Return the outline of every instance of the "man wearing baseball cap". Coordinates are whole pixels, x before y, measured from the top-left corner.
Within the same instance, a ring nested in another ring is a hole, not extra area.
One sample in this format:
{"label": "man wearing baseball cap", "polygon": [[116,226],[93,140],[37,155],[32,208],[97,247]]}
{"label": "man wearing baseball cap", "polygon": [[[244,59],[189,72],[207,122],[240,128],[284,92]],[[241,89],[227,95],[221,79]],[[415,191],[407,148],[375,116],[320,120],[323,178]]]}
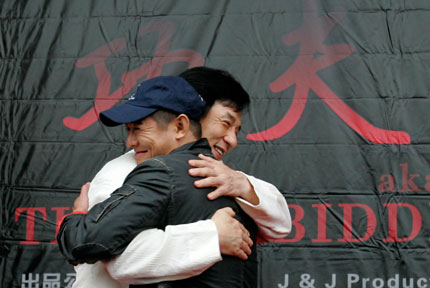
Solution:
{"label": "man wearing baseball cap", "polygon": [[101,113],[100,118],[103,124],[107,126],[116,126],[122,124],[131,123],[143,119],[161,109],[181,114],[186,114],[188,118],[198,121],[202,114],[205,103],[203,99],[194,89],[189,83],[182,78],[174,76],[162,76],[150,79],[138,85],[136,93],[131,96],[125,104],[113,108]]}
{"label": "man wearing baseball cap", "polygon": [[[237,212],[237,216],[250,233],[250,241],[255,241],[257,230],[255,223],[244,213],[236,202],[231,197],[221,197],[211,201],[205,195],[215,189],[209,188],[197,189],[194,185],[194,178],[188,174],[188,159],[199,159],[198,154],[211,155],[211,148],[206,139],[200,139],[201,129],[198,121],[202,113],[205,102],[195,90],[183,78],[170,76],[153,78],[140,84],[135,94],[125,103],[102,113],[100,118],[103,124],[110,126],[126,124],[128,131],[127,145],[134,147],[136,160],[139,165],[128,175],[123,185],[113,193],[109,199],[93,207],[88,213],[77,211],[66,216],[63,221],[57,238],[61,252],[73,263],[93,263],[100,260],[107,260],[123,251],[131,240],[142,230],[154,228],[164,228],[168,225],[184,224],[210,218],[217,209],[224,207],[231,207]],[[256,287],[256,252],[255,247],[246,261],[230,256],[224,256],[222,260],[198,276],[174,282],[182,287]]]}

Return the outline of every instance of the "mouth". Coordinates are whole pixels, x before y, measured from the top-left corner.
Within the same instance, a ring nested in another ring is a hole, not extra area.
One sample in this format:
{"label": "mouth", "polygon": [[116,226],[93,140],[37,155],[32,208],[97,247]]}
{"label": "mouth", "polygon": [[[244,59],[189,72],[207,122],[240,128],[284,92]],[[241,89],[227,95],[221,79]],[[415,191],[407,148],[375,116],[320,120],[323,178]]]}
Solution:
{"label": "mouth", "polygon": [[141,151],[135,151],[135,153],[134,157],[138,163],[139,165],[140,163],[138,162],[144,161],[147,156],[148,150],[143,150]]}
{"label": "mouth", "polygon": [[225,153],[226,152],[222,149],[216,146],[214,146],[213,149],[214,153],[213,153],[216,159],[220,160],[223,156]]}

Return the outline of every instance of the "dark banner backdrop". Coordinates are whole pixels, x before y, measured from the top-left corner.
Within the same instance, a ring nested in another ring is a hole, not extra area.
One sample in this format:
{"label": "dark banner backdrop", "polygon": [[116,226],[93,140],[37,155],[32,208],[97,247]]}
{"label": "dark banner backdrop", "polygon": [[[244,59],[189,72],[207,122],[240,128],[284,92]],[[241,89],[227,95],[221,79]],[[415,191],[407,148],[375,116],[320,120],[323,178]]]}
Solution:
{"label": "dark banner backdrop", "polygon": [[275,184],[289,202],[294,224],[292,234],[277,243],[259,243],[259,287],[299,288],[366,287],[430,287],[430,146],[430,100],[430,2],[426,0],[296,0],[282,1],[272,0],[96,1],[79,0],[73,1],[6,1],[0,1],[0,186],[1,200],[0,287],[71,287],[75,276],[73,268],[62,258],[55,241],[58,220],[69,211],[81,185],[92,178],[105,162],[125,152],[124,144],[125,132],[122,128],[105,128],[98,122],[97,114],[127,99],[136,83],[160,75],[176,75],[189,67],[204,65],[228,70],[238,78],[252,96],[252,105],[244,115],[238,146],[224,161],[235,168]]}

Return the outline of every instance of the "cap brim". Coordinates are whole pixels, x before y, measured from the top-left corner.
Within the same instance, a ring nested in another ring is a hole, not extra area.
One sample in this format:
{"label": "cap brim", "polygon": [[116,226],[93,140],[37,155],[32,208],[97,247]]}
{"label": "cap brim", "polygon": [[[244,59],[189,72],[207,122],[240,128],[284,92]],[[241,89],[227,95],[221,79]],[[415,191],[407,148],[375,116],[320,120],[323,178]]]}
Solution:
{"label": "cap brim", "polygon": [[125,104],[115,107],[100,113],[100,119],[103,124],[110,127],[133,122],[145,118],[153,113],[159,109],[155,108],[149,108],[136,106],[125,103]]}

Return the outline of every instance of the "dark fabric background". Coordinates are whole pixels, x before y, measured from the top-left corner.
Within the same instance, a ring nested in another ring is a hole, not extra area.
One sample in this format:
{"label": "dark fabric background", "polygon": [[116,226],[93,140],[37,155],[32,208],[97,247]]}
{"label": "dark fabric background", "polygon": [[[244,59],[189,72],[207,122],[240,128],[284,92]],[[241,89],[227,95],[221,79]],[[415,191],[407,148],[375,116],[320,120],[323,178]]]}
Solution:
{"label": "dark fabric background", "polygon": [[[291,235],[275,243],[259,243],[259,287],[418,287],[430,284],[430,228],[430,121],[428,116],[430,80],[430,2],[426,0],[403,1],[387,0],[327,0],[253,1],[249,0],[113,1],[0,1],[0,224],[0,287],[70,287],[73,280],[73,267],[66,263],[55,244],[56,223],[70,208],[83,183],[90,180],[105,162],[123,153],[125,133],[121,128],[104,128],[94,118],[97,113],[129,97],[134,83],[159,75],[176,75],[191,66],[202,65],[228,70],[237,77],[252,97],[252,105],[244,115],[238,146],[224,161],[230,166],[275,184],[288,201],[295,222]],[[384,142],[388,131],[400,131],[411,140],[403,144],[401,136]],[[271,133],[254,135],[272,127]],[[90,120],[69,120],[85,116]],[[296,122],[292,121],[292,112],[296,113]],[[345,233],[353,236],[344,241]]]}

